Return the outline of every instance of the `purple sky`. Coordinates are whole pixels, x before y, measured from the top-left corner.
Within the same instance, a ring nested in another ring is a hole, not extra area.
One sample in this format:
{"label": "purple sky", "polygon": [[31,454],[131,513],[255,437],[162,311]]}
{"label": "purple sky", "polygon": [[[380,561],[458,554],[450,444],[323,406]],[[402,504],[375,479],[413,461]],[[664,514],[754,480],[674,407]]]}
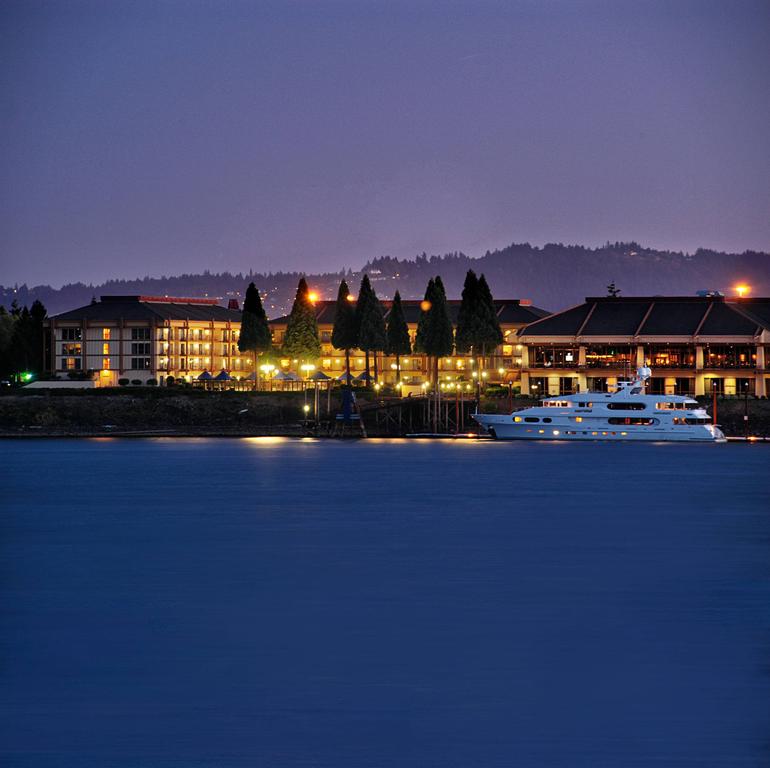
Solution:
{"label": "purple sky", "polygon": [[460,249],[473,256],[514,241],[598,243],[631,238],[654,247],[770,250],[770,3],[737,1],[591,2],[318,2],[44,2],[5,0],[0,9],[0,283],[89,281],[188,271],[318,269],[358,266],[378,254],[404,257]]}

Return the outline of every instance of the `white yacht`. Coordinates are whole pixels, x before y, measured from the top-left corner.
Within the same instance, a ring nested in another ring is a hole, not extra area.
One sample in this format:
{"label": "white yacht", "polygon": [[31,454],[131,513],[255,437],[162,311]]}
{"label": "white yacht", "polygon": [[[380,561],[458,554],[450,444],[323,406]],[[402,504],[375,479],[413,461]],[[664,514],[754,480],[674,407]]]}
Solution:
{"label": "white yacht", "polygon": [[687,396],[665,395],[650,395],[645,393],[646,383],[650,376],[650,368],[639,368],[635,380],[618,382],[616,391],[607,393],[589,392],[543,399],[539,405],[505,415],[476,413],[472,417],[495,439],[671,441],[726,442],[724,435],[697,401]]}

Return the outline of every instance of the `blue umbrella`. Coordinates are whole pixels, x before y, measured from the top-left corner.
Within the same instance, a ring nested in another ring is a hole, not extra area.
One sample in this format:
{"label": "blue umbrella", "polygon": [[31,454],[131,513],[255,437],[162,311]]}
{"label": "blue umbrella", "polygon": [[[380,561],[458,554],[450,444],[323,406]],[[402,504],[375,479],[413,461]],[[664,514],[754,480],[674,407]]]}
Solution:
{"label": "blue umbrella", "polygon": [[231,377],[223,368],[220,373],[212,380],[217,381],[227,381],[231,380]]}
{"label": "blue umbrella", "polygon": [[298,381],[301,379],[293,372],[286,372],[280,371],[275,375],[274,379],[280,381]]}
{"label": "blue umbrella", "polygon": [[211,374],[211,373],[206,370],[205,370],[196,378],[200,381],[211,381],[213,378]]}

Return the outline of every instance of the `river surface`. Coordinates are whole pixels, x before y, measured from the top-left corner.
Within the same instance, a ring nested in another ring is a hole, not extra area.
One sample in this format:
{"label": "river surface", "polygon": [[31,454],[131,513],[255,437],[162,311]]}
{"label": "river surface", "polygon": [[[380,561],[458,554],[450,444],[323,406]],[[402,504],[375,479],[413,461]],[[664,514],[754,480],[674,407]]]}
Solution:
{"label": "river surface", "polygon": [[268,439],[52,440],[0,441],[0,766],[155,768],[446,766],[566,767],[761,766],[770,765],[770,448],[765,446],[366,441],[344,442]]}

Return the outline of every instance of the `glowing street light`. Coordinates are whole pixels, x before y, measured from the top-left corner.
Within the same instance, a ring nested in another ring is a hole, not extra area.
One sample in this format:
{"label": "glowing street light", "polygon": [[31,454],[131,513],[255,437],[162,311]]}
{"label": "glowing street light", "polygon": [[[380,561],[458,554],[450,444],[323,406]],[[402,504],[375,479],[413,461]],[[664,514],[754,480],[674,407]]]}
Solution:
{"label": "glowing street light", "polygon": [[735,287],[735,289],[739,297],[742,298],[749,294],[751,291],[751,286],[744,284],[740,284]]}
{"label": "glowing street light", "polygon": [[318,293],[314,291],[310,291],[308,294],[308,298],[311,303],[316,303],[314,302],[318,301],[319,297]]}

